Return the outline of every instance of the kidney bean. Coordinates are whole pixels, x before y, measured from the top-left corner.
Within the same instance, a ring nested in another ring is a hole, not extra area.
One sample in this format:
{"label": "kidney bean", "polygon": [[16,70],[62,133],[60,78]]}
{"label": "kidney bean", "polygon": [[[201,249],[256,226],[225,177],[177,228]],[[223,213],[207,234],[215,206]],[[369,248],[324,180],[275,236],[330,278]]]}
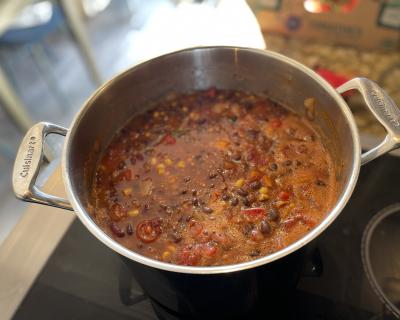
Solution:
{"label": "kidney bean", "polygon": [[110,224],[110,228],[114,235],[116,235],[118,237],[123,237],[125,236],[125,232],[114,222]]}

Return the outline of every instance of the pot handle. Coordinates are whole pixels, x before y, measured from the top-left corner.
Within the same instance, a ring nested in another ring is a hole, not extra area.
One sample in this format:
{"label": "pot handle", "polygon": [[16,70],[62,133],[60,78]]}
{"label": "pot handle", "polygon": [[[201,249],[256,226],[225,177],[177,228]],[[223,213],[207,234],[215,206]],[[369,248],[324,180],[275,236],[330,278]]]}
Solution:
{"label": "pot handle", "polygon": [[387,132],[385,139],[380,144],[361,155],[361,165],[365,164],[384,154],[400,147],[400,111],[390,96],[380,87],[374,82],[365,78],[359,77],[351,80],[338,87],[337,91],[342,94],[347,91],[354,89],[358,90],[361,94],[366,104],[369,109],[379,122],[383,125]]}
{"label": "pot handle", "polygon": [[43,161],[43,149],[45,137],[49,134],[58,134],[64,136],[67,134],[67,129],[57,125],[45,122],[41,122],[36,124],[28,130],[19,147],[14,165],[12,181],[15,195],[20,199],[25,201],[47,205],[69,210],[73,210],[68,200],[45,193],[39,189],[35,183]]}

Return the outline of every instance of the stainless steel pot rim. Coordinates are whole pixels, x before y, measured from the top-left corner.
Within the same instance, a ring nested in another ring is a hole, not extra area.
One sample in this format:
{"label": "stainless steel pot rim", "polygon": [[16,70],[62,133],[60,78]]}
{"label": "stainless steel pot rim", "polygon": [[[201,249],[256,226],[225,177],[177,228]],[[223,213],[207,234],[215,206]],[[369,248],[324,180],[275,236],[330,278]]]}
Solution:
{"label": "stainless steel pot rim", "polygon": [[368,223],[363,233],[361,244],[361,254],[363,265],[364,270],[370,284],[376,294],[384,305],[394,314],[398,317],[400,317],[400,311],[393,303],[383,291],[375,276],[372,265],[370,255],[370,245],[372,237],[376,229],[381,222],[389,216],[400,212],[400,203],[395,203],[383,209],[376,214]]}
{"label": "stainless steel pot rim", "polygon": [[[325,80],[312,70],[296,61],[277,53],[265,50],[241,47],[219,46],[213,46],[209,47],[194,47],[181,50],[170,53],[139,63],[117,75],[95,91],[84,104],[73,120],[67,135],[62,154],[62,174],[68,198],[75,212],[81,221],[93,235],[111,249],[128,258],[142,264],[152,267],[168,271],[193,274],[214,274],[234,272],[249,269],[269,263],[279,259],[299,249],[314,239],[328,227],[336,218],[340,213],[348,201],[353,191],[358,178],[360,167],[360,157],[361,151],[359,137],[357,129],[352,113],[340,94],[329,84]],[[137,66],[150,63],[155,60],[160,59],[167,56],[195,50],[228,50],[236,53],[240,51],[245,51],[268,56],[294,67],[305,73],[318,82],[321,87],[335,99],[348,120],[354,145],[353,153],[353,166],[351,175],[349,181],[334,208],[330,211],[322,222],[302,238],[281,250],[270,255],[254,260],[248,262],[230,265],[200,267],[186,266],[171,264],[145,257],[126,248],[115,241],[104,233],[95,223],[87,212],[80,204],[72,189],[71,178],[68,168],[69,168],[68,156],[74,134],[81,119],[89,108],[91,103],[98,96],[108,87],[130,72],[133,72]]]}

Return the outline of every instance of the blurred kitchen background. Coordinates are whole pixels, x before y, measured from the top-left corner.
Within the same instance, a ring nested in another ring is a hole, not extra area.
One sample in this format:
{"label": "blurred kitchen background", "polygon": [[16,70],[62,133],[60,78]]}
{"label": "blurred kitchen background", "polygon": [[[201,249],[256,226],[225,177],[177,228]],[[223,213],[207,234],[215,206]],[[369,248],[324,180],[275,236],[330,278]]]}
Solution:
{"label": "blurred kitchen background", "polygon": [[[33,123],[40,121],[50,121],[67,127],[76,112],[96,88],[119,72],[140,61],[173,50],[198,45],[234,45],[264,48],[282,53],[301,62],[317,71],[333,85],[337,86],[355,76],[365,76],[377,82],[384,87],[400,106],[400,0],[247,0],[199,0],[62,0],[56,1],[0,0],[0,245],[24,211],[26,205],[14,198],[11,185],[11,173],[16,152],[22,136]],[[384,135],[384,130],[368,113],[358,95],[348,95],[347,99],[353,111],[365,145],[374,143]],[[62,143],[61,139],[56,142],[56,154]]]}

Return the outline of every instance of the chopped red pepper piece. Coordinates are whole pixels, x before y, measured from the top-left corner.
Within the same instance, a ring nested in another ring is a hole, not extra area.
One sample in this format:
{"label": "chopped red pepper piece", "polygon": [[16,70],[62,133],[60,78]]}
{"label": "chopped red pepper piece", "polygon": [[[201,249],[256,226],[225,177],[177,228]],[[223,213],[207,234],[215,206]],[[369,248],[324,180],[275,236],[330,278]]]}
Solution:
{"label": "chopped red pepper piece", "polygon": [[259,216],[264,215],[266,214],[266,210],[263,208],[248,208],[250,209],[245,209],[241,210],[241,213],[244,214],[251,216]]}
{"label": "chopped red pepper piece", "polygon": [[163,139],[162,141],[166,144],[167,144],[171,145],[176,143],[176,139],[171,135],[170,134],[166,134]]}

